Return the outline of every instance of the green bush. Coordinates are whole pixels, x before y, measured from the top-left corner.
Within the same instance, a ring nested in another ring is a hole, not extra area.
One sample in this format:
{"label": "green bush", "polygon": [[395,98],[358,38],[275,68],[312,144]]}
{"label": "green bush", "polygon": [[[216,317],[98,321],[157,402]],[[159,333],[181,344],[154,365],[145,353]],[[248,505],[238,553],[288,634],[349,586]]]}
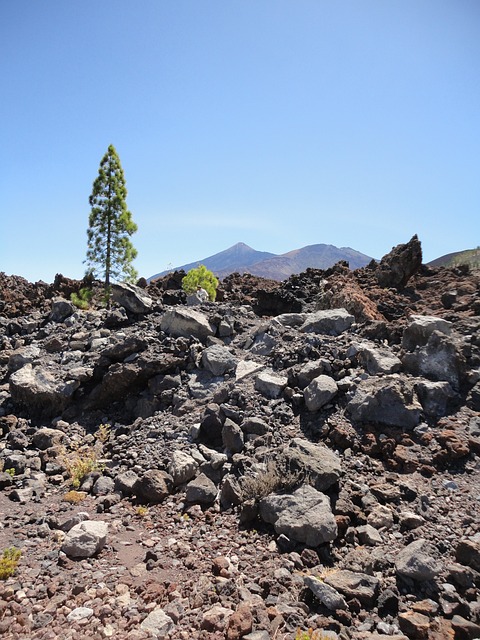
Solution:
{"label": "green bush", "polygon": [[71,293],[70,297],[71,301],[76,307],[80,309],[87,310],[93,295],[93,291],[86,287],[82,287],[78,293]]}
{"label": "green bush", "polygon": [[182,289],[188,294],[194,294],[198,286],[204,288],[207,292],[211,301],[215,301],[217,290],[218,280],[211,271],[207,269],[203,264],[190,270],[182,280]]}
{"label": "green bush", "polygon": [[15,574],[21,555],[21,551],[15,547],[11,547],[4,550],[2,555],[0,558],[0,580],[5,580]]}

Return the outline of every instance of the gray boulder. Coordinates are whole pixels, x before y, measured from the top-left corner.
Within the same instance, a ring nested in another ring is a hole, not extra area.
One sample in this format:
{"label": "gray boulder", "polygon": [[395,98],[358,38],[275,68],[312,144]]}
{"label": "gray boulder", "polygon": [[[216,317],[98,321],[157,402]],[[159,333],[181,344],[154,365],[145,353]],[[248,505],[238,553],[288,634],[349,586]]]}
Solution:
{"label": "gray boulder", "polygon": [[357,388],[353,397],[348,404],[346,408],[354,422],[368,422],[408,428],[413,428],[419,424],[422,411],[422,407],[417,398],[414,389],[414,383],[396,374],[392,374],[381,378],[370,378],[361,382]]}
{"label": "gray boulder", "polygon": [[194,478],[198,469],[198,464],[192,456],[185,452],[180,450],[174,450],[172,454],[172,459],[168,469],[169,473],[173,479],[174,486],[178,486],[187,482]]}
{"label": "gray boulder", "polygon": [[308,485],[304,485],[290,494],[273,494],[261,499],[259,505],[260,515],[264,521],[273,525],[277,534],[285,534],[288,538],[307,545],[313,547],[335,539],[338,533],[336,522],[332,512],[330,502],[327,496]]}
{"label": "gray boulder", "polygon": [[162,640],[168,637],[175,625],[171,617],[166,614],[160,607],[157,607],[147,615],[147,616],[140,625],[140,629],[147,632],[152,637],[159,640]]}
{"label": "gray boulder", "polygon": [[455,343],[450,336],[438,331],[434,331],[430,336],[426,345],[418,348],[413,352],[409,352],[404,354],[402,361],[405,370],[413,375],[424,377],[432,380],[449,382],[453,389],[458,390],[465,368],[465,360],[462,354],[460,345]]}
{"label": "gray boulder", "polygon": [[134,494],[134,488],[136,483],[139,479],[138,475],[132,470],[128,470],[121,473],[116,476],[114,482],[114,490],[121,493],[124,496],[130,496]]}
{"label": "gray boulder", "polygon": [[332,611],[339,610],[346,610],[348,607],[344,597],[335,589],[323,581],[318,579],[313,576],[308,575],[304,577],[304,584],[311,590],[313,594],[319,601],[322,604]]}
{"label": "gray boulder", "polygon": [[357,599],[365,606],[369,607],[373,605],[378,594],[380,583],[379,579],[370,575],[363,573],[359,573],[347,570],[339,570],[328,574],[325,578],[325,583],[329,585],[349,599]]}
{"label": "gray boulder", "polygon": [[167,311],[164,315],[161,322],[161,329],[172,336],[179,337],[195,337],[202,341],[215,334],[215,328],[204,314],[196,310],[189,308],[174,308]]}
{"label": "gray boulder", "polygon": [[449,382],[443,381],[436,382],[425,380],[421,380],[415,384],[416,392],[424,411],[427,416],[434,417],[441,417],[446,415],[449,401],[456,396]]}
{"label": "gray boulder", "polygon": [[446,335],[451,336],[453,325],[450,321],[434,316],[427,316],[411,315],[410,322],[404,330],[402,338],[402,348],[408,351],[413,351],[418,347],[425,346],[434,331],[438,331]]}
{"label": "gray boulder", "polygon": [[202,354],[202,366],[215,376],[221,376],[228,372],[236,370],[237,360],[228,349],[220,345],[212,345],[204,350]]}
{"label": "gray boulder", "polygon": [[29,346],[22,347],[11,352],[8,361],[8,371],[13,372],[19,370],[27,364],[32,364],[35,360],[39,358],[41,352],[39,347],[35,345],[27,345]]}
{"label": "gray boulder", "polygon": [[105,546],[108,532],[108,523],[101,521],[86,520],[71,528],[64,540],[61,548],[64,553],[70,557],[77,558],[86,558],[91,557],[97,553]]}
{"label": "gray boulder", "polygon": [[379,347],[365,343],[358,346],[357,358],[360,365],[371,375],[397,373],[401,368],[402,364],[400,359],[387,347]]}
{"label": "gray boulder", "polygon": [[198,477],[189,482],[186,488],[186,501],[192,503],[197,503],[205,505],[212,505],[216,498],[218,491],[215,485],[205,474],[201,473]]}
{"label": "gray boulder", "polygon": [[153,301],[140,287],[125,283],[117,283],[112,285],[112,297],[113,301],[132,313],[141,314],[147,313],[151,311],[153,305]]}
{"label": "gray boulder", "polygon": [[330,377],[322,374],[313,379],[304,391],[304,398],[307,409],[312,412],[319,410],[333,398],[334,398],[338,391],[337,383]]}
{"label": "gray boulder", "polygon": [[242,428],[227,417],[222,428],[222,442],[226,450],[232,454],[242,452],[244,445],[244,438]]}
{"label": "gray boulder", "polygon": [[349,329],[355,321],[354,316],[349,313],[345,308],[335,309],[322,310],[306,315],[305,321],[300,327],[300,332],[309,332],[337,336]]}
{"label": "gray boulder", "polygon": [[73,303],[63,298],[58,297],[53,300],[52,305],[51,311],[48,320],[54,322],[59,323],[64,322],[64,320],[74,314],[76,310],[76,308]]}
{"label": "gray boulder", "polygon": [[318,444],[299,438],[294,438],[287,447],[282,450],[282,454],[285,460],[288,469],[295,473],[304,474],[309,480],[309,484],[319,491],[326,491],[340,479],[342,472],[339,459],[334,452],[322,444]]}
{"label": "gray boulder", "polygon": [[274,399],[280,397],[288,382],[287,377],[275,374],[271,371],[263,371],[255,378],[255,389],[268,398]]}
{"label": "gray boulder", "polygon": [[441,569],[438,562],[429,553],[427,543],[425,539],[418,539],[407,546],[396,555],[395,563],[397,574],[410,578],[416,581],[424,581],[433,579],[437,576]]}
{"label": "gray boulder", "polygon": [[9,382],[10,392],[14,403],[26,408],[34,415],[45,417],[52,417],[62,412],[70,403],[75,390],[80,386],[80,382],[73,380],[65,380],[60,370],[43,367],[34,367],[30,364],[26,364],[20,369],[11,374]]}
{"label": "gray boulder", "polygon": [[46,427],[42,427],[35,432],[32,438],[33,445],[38,449],[43,451],[52,447],[60,444],[66,439],[66,435],[60,430]]}

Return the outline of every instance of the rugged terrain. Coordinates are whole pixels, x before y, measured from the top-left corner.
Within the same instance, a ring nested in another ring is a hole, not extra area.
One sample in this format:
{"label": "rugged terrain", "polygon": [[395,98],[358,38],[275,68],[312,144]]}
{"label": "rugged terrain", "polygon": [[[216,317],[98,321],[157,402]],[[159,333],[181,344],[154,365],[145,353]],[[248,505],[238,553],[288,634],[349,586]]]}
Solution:
{"label": "rugged terrain", "polygon": [[90,310],[75,309],[68,297],[84,284],[58,276],[53,284],[30,282],[0,273],[1,380],[0,391],[0,513],[0,550],[15,547],[22,552],[15,574],[0,583],[0,636],[13,639],[122,638],[293,640],[311,628],[314,637],[347,640],[480,638],[480,275],[465,268],[430,268],[422,265],[420,242],[415,238],[375,263],[352,272],[343,262],[325,271],[310,269],[281,283],[233,273],[222,281],[217,302],[193,306],[180,289],[182,273],[174,273],[149,285],[114,287],[112,309],[102,308],[99,283]]}

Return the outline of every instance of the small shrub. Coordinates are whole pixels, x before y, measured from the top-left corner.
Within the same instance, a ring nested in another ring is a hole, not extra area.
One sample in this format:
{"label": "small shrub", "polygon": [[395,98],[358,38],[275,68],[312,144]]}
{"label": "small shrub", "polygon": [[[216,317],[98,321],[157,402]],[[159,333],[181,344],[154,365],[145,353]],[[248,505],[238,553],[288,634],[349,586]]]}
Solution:
{"label": "small shrub", "polygon": [[15,469],[13,468],[7,468],[9,469],[5,469],[5,473],[7,473],[12,478],[16,477],[15,476]]}
{"label": "small shrub", "polygon": [[109,440],[111,432],[111,425],[107,423],[103,423],[99,425],[96,435],[96,438],[100,443],[104,444]]}
{"label": "small shrub", "polygon": [[241,483],[242,497],[244,501],[253,500],[257,501],[277,491],[284,491],[291,490],[300,484],[302,477],[300,473],[287,468],[285,461],[283,459],[275,460],[271,460],[266,463],[266,468],[255,475],[246,475],[241,478]]}
{"label": "small shrub", "polygon": [[98,471],[103,471],[103,466],[99,461],[97,451],[92,447],[85,447],[68,455],[64,455],[63,459],[66,470],[70,477],[72,486],[75,490],[79,488],[83,479],[90,473]]}
{"label": "small shrub", "polygon": [[305,631],[298,629],[294,640],[331,640],[332,636],[327,634],[323,631],[319,629],[314,630],[311,628]]}
{"label": "small shrub", "polygon": [[72,490],[68,492],[63,496],[63,500],[72,504],[76,504],[84,500],[87,496],[86,492],[80,491]]}
{"label": "small shrub", "polygon": [[196,290],[198,285],[207,291],[210,301],[215,301],[218,283],[218,280],[211,271],[207,269],[203,264],[198,267],[190,270],[182,280],[182,289],[188,294],[193,294]]}
{"label": "small shrub", "polygon": [[136,514],[140,517],[144,517],[148,514],[149,510],[148,507],[144,506],[138,506],[136,510]]}
{"label": "small shrub", "polygon": [[5,580],[12,576],[15,572],[17,568],[21,555],[21,551],[15,547],[11,547],[4,550],[1,558],[0,559],[0,580]]}
{"label": "small shrub", "polygon": [[89,308],[90,302],[93,296],[93,291],[87,287],[82,287],[78,293],[73,292],[70,296],[71,302],[78,308],[83,310],[87,310]]}

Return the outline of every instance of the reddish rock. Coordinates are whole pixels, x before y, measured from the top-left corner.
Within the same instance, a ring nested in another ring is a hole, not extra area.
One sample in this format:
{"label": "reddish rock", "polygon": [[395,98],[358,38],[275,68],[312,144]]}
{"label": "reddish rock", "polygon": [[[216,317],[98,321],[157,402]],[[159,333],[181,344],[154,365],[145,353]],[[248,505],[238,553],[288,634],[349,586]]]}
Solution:
{"label": "reddish rock", "polygon": [[249,604],[243,604],[238,607],[236,612],[228,619],[226,630],[226,636],[227,640],[238,640],[250,632],[253,627],[253,617]]}

